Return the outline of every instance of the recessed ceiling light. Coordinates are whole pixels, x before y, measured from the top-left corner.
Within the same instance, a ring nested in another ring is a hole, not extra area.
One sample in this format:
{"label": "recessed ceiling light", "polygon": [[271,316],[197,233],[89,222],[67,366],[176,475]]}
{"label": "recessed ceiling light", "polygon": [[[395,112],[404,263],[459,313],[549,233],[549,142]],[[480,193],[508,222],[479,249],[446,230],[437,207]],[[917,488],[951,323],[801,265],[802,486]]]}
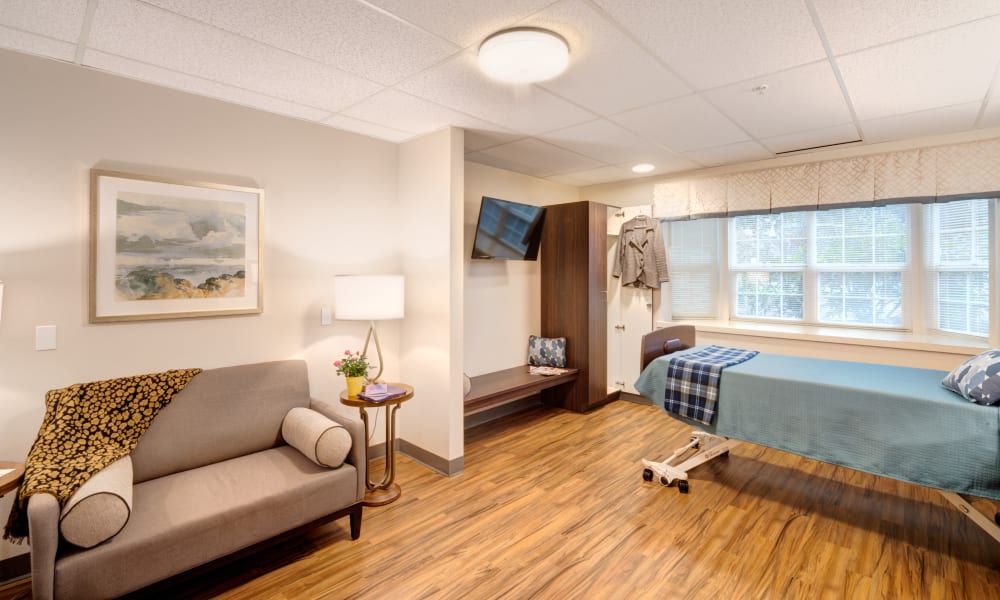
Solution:
{"label": "recessed ceiling light", "polygon": [[479,67],[491,78],[510,83],[530,83],[544,81],[555,77],[564,71],[568,64],[569,56],[568,44],[562,36],[545,29],[522,27],[499,31],[488,37],[479,48]]}
{"label": "recessed ceiling light", "polygon": [[652,171],[656,168],[653,164],[647,163],[642,163],[632,166],[631,170],[636,173],[647,173]]}

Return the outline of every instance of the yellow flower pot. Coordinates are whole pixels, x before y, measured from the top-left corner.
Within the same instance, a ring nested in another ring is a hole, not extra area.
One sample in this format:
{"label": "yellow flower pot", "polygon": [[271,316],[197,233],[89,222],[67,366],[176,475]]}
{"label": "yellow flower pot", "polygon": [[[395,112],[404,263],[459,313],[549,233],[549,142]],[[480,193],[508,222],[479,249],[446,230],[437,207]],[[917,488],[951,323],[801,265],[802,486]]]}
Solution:
{"label": "yellow flower pot", "polygon": [[348,396],[353,397],[357,397],[363,390],[365,377],[361,376],[345,376],[347,386]]}

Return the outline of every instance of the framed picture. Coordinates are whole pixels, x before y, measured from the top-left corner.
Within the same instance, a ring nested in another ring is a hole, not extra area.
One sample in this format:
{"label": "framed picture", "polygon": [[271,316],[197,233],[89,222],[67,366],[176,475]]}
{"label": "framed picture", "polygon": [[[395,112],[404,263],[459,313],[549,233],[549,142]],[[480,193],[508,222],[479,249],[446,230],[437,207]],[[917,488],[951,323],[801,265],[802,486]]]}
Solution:
{"label": "framed picture", "polygon": [[98,170],[91,170],[91,291],[90,322],[103,322],[200,317],[258,313],[262,311],[260,212],[264,192],[260,189],[187,181]]}

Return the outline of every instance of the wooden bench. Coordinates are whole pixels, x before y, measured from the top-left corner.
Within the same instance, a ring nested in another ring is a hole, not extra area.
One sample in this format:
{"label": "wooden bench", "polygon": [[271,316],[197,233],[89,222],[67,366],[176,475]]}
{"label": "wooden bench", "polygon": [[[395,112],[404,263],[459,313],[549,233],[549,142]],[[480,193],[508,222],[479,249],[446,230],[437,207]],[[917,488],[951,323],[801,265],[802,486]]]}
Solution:
{"label": "wooden bench", "polygon": [[502,405],[537,394],[542,390],[574,381],[579,373],[579,369],[570,369],[564,374],[546,376],[529,374],[529,367],[525,365],[472,377],[470,393],[465,397],[464,412],[466,416],[478,413]]}

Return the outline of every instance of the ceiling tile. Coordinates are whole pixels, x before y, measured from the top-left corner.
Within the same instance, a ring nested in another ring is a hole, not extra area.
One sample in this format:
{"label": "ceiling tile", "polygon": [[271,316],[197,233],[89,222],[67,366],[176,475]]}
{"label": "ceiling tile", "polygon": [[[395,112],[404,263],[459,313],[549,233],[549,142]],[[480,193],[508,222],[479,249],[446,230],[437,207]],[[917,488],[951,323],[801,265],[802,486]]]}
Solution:
{"label": "ceiling tile", "polygon": [[876,3],[869,0],[812,0],[822,26],[833,52],[837,55],[926,33],[981,18],[1000,14],[1000,3],[995,0],[880,0]]}
{"label": "ceiling tile", "polygon": [[336,111],[380,90],[378,85],[323,64],[291,54],[145,4],[123,0],[102,0],[95,14],[89,38],[89,46],[101,51],[317,108]]}
{"label": "ceiling tile", "polygon": [[450,125],[459,127],[483,130],[496,130],[501,133],[510,133],[500,127],[417,97],[391,89],[387,89],[345,110],[342,114],[372,123],[382,124],[386,126],[416,134],[428,133]]}
{"label": "ceiling tile", "polygon": [[583,186],[616,181],[627,180],[635,175],[627,169],[614,166],[606,166],[592,169],[561,174],[547,177],[546,179],[560,183],[576,186]]}
{"label": "ceiling tile", "polygon": [[551,145],[536,139],[529,138],[481,151],[467,154],[466,158],[472,161],[540,177],[567,172],[585,170],[601,166],[599,162]]}
{"label": "ceiling tile", "polygon": [[596,120],[539,135],[539,139],[605,163],[618,164],[637,162],[656,163],[658,157],[676,158],[676,154],[643,139],[636,134],[616,124],[604,119]]}
{"label": "ceiling tile", "polygon": [[398,85],[397,89],[461,111],[473,116],[517,132],[532,134],[555,129],[594,119],[595,115],[536,86],[514,86],[497,82],[489,79],[479,71],[475,52],[467,51]]}
{"label": "ceiling tile", "polygon": [[496,31],[514,26],[522,19],[552,3],[552,0],[505,0],[501,2],[474,1],[470,2],[455,1],[417,2],[410,0],[369,0],[369,3],[386,10],[408,21],[463,47],[477,46],[487,37]]}
{"label": "ceiling tile", "polygon": [[67,61],[71,61],[75,58],[76,44],[57,40],[39,35],[5,27],[0,24],[0,48],[4,48]]}
{"label": "ceiling tile", "polygon": [[391,85],[442,60],[461,49],[449,42],[355,0],[230,0],[206,2],[202,0],[145,0],[152,4],[258,41],[341,69],[384,85]]}
{"label": "ceiling tile", "polygon": [[[26,32],[39,34],[52,38],[76,44],[79,40],[88,4],[87,0],[1,0],[0,5],[0,24],[8,27]],[[7,35],[3,35],[0,40],[5,39]]]}
{"label": "ceiling tile", "polygon": [[625,35],[619,27],[609,21],[588,3],[581,0],[563,0],[526,20],[522,24],[556,31],[568,40],[571,50],[571,61],[568,69],[561,76],[540,85],[579,105],[602,115],[606,115],[688,94],[692,91],[653,56]]}
{"label": "ceiling tile", "polygon": [[1000,16],[989,19],[843,56],[836,59],[859,120],[865,120],[947,106],[983,99],[1000,57]]}
{"label": "ceiling tile", "polygon": [[751,139],[748,135],[707,102],[697,95],[693,95],[629,111],[612,116],[612,120],[635,132],[641,133],[644,137],[679,152],[723,145]]}
{"label": "ceiling tile", "polygon": [[184,74],[124,58],[87,49],[84,56],[84,64],[135,79],[175,89],[222,100],[274,113],[313,121],[317,121],[329,115],[329,111],[322,110],[271,97],[220,83]]}
{"label": "ceiling tile", "polygon": [[981,102],[973,102],[964,104],[878,119],[863,121],[860,124],[866,143],[874,143],[967,130],[972,129],[981,107]]}
{"label": "ceiling tile", "polygon": [[[824,61],[778,73],[764,76],[704,93],[705,97],[734,121],[755,137],[769,137],[841,124],[852,121],[851,114],[829,62]],[[768,85],[764,93],[758,93],[752,90],[759,85]]]}
{"label": "ceiling tile", "polygon": [[820,60],[827,56],[805,5],[801,0],[775,0],[751,2],[735,2],[731,0],[594,0],[615,19],[629,29],[648,47],[655,52],[689,83],[699,89],[706,89]]}
{"label": "ceiling tile", "polygon": [[338,114],[322,121],[323,124],[339,129],[373,137],[397,143],[402,142],[414,137],[412,134],[380,125],[359,120],[344,115]]}
{"label": "ceiling tile", "polygon": [[765,147],[774,153],[787,152],[855,141],[860,137],[854,124],[843,124],[818,130],[801,132],[768,138],[760,140]]}
{"label": "ceiling tile", "polygon": [[685,156],[705,166],[715,166],[769,159],[773,157],[772,153],[755,141],[747,141],[733,144],[683,153]]}
{"label": "ceiling tile", "polygon": [[523,137],[519,134],[503,133],[490,130],[480,130],[472,128],[466,128],[464,132],[464,142],[465,152],[473,152],[512,142]]}

